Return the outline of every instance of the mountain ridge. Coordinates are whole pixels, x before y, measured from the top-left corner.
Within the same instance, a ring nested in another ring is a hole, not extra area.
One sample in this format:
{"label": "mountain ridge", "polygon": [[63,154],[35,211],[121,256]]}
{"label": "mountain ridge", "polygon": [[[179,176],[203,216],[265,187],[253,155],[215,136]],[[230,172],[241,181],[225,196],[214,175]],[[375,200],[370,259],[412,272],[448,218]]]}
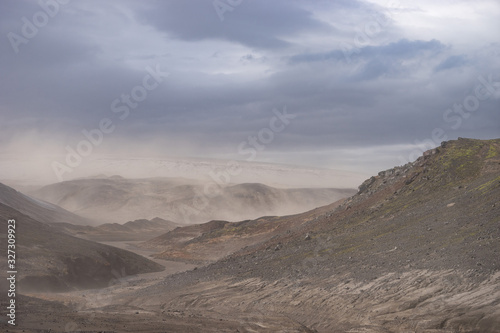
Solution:
{"label": "mountain ridge", "polygon": [[214,183],[172,178],[128,179],[120,178],[107,178],[103,179],[83,179],[63,182],[45,186],[38,190],[30,193],[34,196],[60,206],[81,216],[107,223],[120,223],[133,219],[150,219],[157,217],[183,224],[190,224],[216,220],[238,221],[255,218],[265,215],[281,215],[297,213],[330,203],[354,193],[355,189],[315,188],[279,189],[262,184],[250,183],[219,185]]}

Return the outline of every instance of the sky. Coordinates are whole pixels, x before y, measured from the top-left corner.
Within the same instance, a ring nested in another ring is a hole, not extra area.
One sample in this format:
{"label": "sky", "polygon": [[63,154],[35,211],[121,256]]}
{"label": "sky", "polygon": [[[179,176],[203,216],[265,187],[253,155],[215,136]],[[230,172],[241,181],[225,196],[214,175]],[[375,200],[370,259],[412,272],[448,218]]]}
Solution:
{"label": "sky", "polygon": [[465,137],[487,139],[500,137],[500,3],[496,0],[461,1],[251,0],[178,0],[151,1],[1,0],[0,8],[0,154],[4,156],[57,156],[36,166],[41,169],[72,168],[68,154],[78,154],[83,159],[99,156],[147,157],[151,156],[211,158],[289,164],[372,173],[411,161],[441,141]]}

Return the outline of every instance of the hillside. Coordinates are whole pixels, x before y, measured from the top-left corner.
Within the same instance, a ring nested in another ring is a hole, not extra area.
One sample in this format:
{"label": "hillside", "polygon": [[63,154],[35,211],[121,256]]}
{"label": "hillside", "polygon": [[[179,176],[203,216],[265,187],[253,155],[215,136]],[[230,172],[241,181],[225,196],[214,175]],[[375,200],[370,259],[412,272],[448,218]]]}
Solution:
{"label": "hillside", "polygon": [[213,182],[209,183],[193,180],[178,178],[127,179],[120,177],[108,177],[96,179],[82,179],[62,182],[46,186],[29,194],[64,208],[78,215],[108,223],[120,223],[135,219],[150,219],[157,217],[183,224],[189,224],[217,220],[239,221],[269,215],[283,215],[303,212],[335,201],[353,194],[356,191],[349,189],[280,189],[260,184],[249,183],[236,185],[220,186]]}
{"label": "hillside", "polygon": [[443,142],[440,147],[427,152],[415,162],[381,172],[363,183],[356,194],[336,208],[309,217],[300,226],[245,248],[208,266],[167,278],[163,283],[122,296],[136,306],[151,310],[161,306],[164,310],[181,308],[194,314],[209,310],[230,319],[252,316],[254,321],[262,320],[267,316],[282,315],[318,332],[498,332],[500,323],[500,139],[486,141],[467,139]]}
{"label": "hillside", "polygon": [[288,233],[300,226],[314,216],[330,210],[341,204],[343,200],[300,214],[280,217],[276,216],[263,217],[253,220],[247,220],[239,222],[217,221],[212,221],[205,223],[179,227],[166,233],[137,245],[141,248],[152,250],[159,253],[154,255],[155,258],[197,263],[205,263],[214,262],[247,246],[263,242],[284,232]]}
{"label": "hillside", "polygon": [[[24,293],[28,292],[59,291],[65,290],[104,287],[118,278],[129,275],[141,273],[161,271],[162,266],[139,255],[112,247],[69,236],[50,226],[39,222],[25,215],[10,207],[0,203],[0,223],[3,230],[7,230],[6,224],[9,219],[16,219],[16,248],[19,291]],[[0,237],[0,247],[7,249],[7,237]],[[5,262],[6,256],[1,259]]]}
{"label": "hillside", "polygon": [[52,223],[51,225],[64,232],[73,236],[94,241],[102,242],[107,241],[143,241],[147,240],[174,229],[180,225],[173,222],[157,218],[151,220],[141,219],[127,222],[123,224],[113,223],[108,223],[100,225],[94,227],[90,226],[83,226],[66,223]]}
{"label": "hillside", "polygon": [[36,199],[19,192],[12,188],[1,183],[0,184],[0,203],[13,208],[43,223],[53,223],[62,222],[80,225],[87,225],[96,224],[97,222],[76,215],[51,203]]}

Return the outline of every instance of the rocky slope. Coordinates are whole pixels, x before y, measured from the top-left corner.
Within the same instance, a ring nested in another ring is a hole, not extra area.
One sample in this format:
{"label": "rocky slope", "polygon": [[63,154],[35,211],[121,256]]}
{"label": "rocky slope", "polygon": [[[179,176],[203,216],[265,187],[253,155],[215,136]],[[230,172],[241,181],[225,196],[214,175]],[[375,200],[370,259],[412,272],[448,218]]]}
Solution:
{"label": "rocky slope", "polygon": [[249,246],[209,266],[168,278],[161,284],[122,296],[124,300],[145,309],[181,309],[195,313],[209,310],[233,319],[251,313],[257,321],[268,315],[284,315],[317,332],[498,332],[500,323],[500,139],[487,141],[459,139],[427,152],[415,162],[379,173],[362,184],[358,193],[336,208],[309,217],[299,226],[260,243]]}

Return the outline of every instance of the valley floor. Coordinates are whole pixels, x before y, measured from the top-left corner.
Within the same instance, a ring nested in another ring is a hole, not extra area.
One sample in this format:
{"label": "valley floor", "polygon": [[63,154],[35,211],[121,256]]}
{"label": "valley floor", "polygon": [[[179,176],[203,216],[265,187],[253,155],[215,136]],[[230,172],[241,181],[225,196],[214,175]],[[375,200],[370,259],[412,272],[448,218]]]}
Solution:
{"label": "valley floor", "polygon": [[[176,273],[197,269],[195,265],[179,262],[153,259],[166,267],[165,271],[124,277],[118,276],[107,288],[55,293],[32,293],[19,298],[18,324],[16,328],[9,328],[8,332],[177,332],[311,332],[309,330],[285,316],[268,316],[242,313],[237,316],[223,315],[214,311],[187,310],[180,303],[177,309],[165,309],[160,306],[152,309],[138,306],[131,304],[130,300],[125,300],[122,295],[130,295],[144,288],[156,285],[167,277]],[[152,252],[135,247],[133,242],[105,242],[105,244],[128,250],[149,258]]]}

